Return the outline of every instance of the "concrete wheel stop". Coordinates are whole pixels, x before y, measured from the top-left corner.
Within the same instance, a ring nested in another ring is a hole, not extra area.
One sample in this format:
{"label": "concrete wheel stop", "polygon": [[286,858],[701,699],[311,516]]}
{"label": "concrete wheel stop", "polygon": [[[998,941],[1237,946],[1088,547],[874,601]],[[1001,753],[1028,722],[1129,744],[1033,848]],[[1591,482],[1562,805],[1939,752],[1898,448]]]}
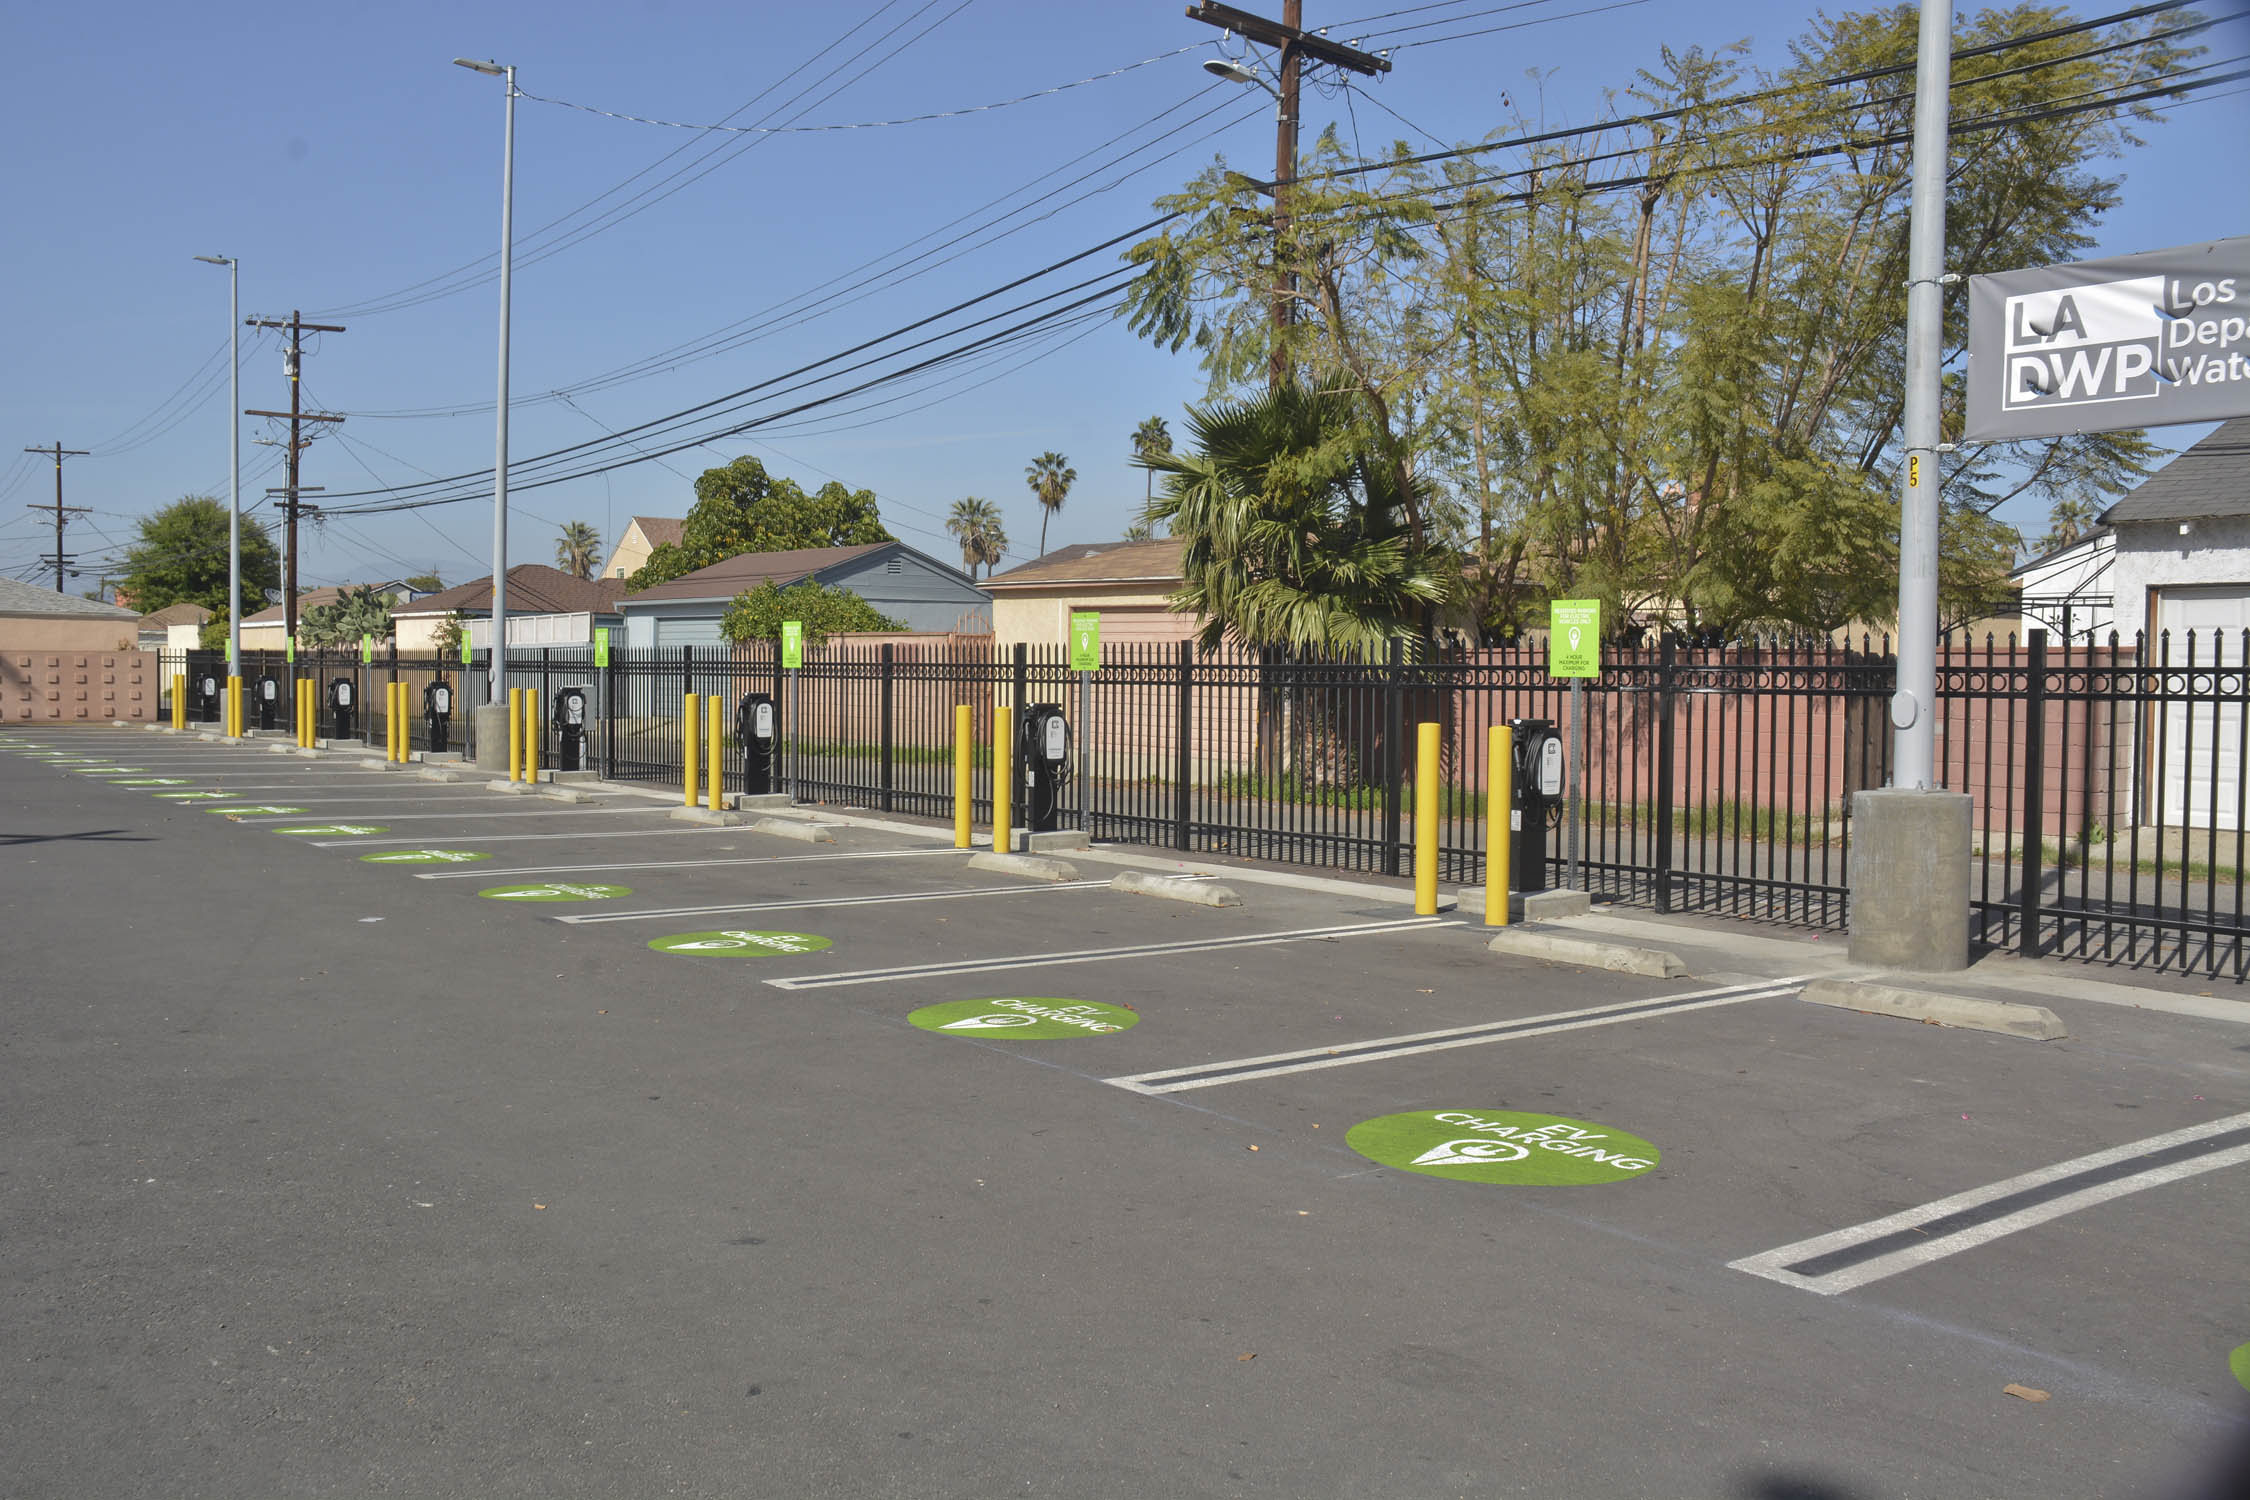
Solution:
{"label": "concrete wheel stop", "polygon": [[1911,989],[1877,979],[1817,979],[1805,986],[1800,998],[1809,1003],[1924,1022],[1951,1028],[1974,1030],[2039,1041],[2063,1039],[2069,1034],[2060,1019],[2047,1007]]}
{"label": "concrete wheel stop", "polygon": [[1111,888],[1119,891],[1214,907],[1238,906],[1242,904],[1241,896],[1231,888],[1209,880],[1193,879],[1128,870],[1118,874],[1110,882]]}
{"label": "concrete wheel stop", "polygon": [[1059,882],[1078,879],[1078,868],[1064,860],[1039,855],[984,852],[972,855],[968,861],[969,868],[1016,875],[1028,878]]}

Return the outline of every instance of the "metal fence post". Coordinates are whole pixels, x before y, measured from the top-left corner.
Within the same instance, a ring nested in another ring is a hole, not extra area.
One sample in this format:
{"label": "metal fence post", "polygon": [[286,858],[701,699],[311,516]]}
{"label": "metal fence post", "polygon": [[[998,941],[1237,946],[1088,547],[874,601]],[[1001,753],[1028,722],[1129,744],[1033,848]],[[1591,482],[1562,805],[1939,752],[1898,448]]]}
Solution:
{"label": "metal fence post", "polygon": [[895,648],[890,643],[880,646],[880,808],[887,813],[894,809],[894,726]]}
{"label": "metal fence post", "polygon": [[1175,798],[1173,841],[1176,851],[1187,852],[1190,848],[1191,744],[1192,729],[1191,682],[1195,646],[1191,639],[1182,639],[1178,645],[1177,667],[1178,677],[1175,771]]}
{"label": "metal fence post", "polygon": [[[1011,698],[1006,723],[995,727],[995,734],[1006,733],[1010,744],[1015,746],[1028,693],[1028,643],[1019,641],[1013,645],[1011,671]],[[1011,753],[1008,759],[1010,773],[1007,794],[1011,811],[1010,828],[1027,830],[1026,848],[1030,847],[1028,840],[1028,799],[1021,798],[1019,794],[1029,768],[1029,759],[1020,753]]]}
{"label": "metal fence post", "polygon": [[2047,646],[2047,631],[2036,628],[2028,633],[2029,653],[2024,698],[2026,717],[2023,814],[2024,834],[2022,877],[2018,914],[2018,952],[2024,958],[2035,958],[2040,952],[2040,912],[2043,881],[2044,770]]}
{"label": "metal fence post", "polygon": [[1401,873],[1404,716],[1402,698],[1404,643],[1394,638],[1389,644],[1383,687],[1384,699],[1383,758],[1384,763],[1382,872],[1391,877]]}
{"label": "metal fence post", "polygon": [[1672,911],[1673,803],[1675,752],[1673,717],[1676,644],[1668,635],[1661,643],[1659,662],[1658,703],[1655,730],[1657,737],[1657,783],[1655,791],[1655,876],[1656,908],[1661,914]]}

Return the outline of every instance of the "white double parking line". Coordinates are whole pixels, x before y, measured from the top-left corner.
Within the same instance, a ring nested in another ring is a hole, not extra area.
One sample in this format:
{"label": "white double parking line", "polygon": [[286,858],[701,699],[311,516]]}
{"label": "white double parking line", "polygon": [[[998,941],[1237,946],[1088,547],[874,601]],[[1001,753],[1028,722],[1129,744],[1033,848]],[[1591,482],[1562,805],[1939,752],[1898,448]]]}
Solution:
{"label": "white double parking line", "polygon": [[845,972],[829,975],[766,979],[766,985],[791,990],[817,989],[999,971],[1155,957],[1275,945],[1302,941],[1407,934],[1463,925],[1460,921],[1435,918],[1411,918],[1402,920],[1180,942],[1018,955]]}
{"label": "white double parking line", "polygon": [[1048,892],[1109,888],[1106,879],[1037,884],[1025,884],[933,891],[875,894],[845,897],[807,898],[761,903],[712,905],[558,916],[553,920],[576,925],[668,919],[855,906],[954,900],[978,897],[1040,894]]}
{"label": "white double parking line", "polygon": [[1106,1079],[1111,1085],[1146,1094],[1166,1094],[1276,1076],[1566,1032],[1786,996],[1798,992],[1811,976],[1794,977],[1475,1025],[1197,1065]]}
{"label": "white double parking line", "polygon": [[[898,858],[962,853],[951,846],[928,848],[839,852],[826,854],[616,862],[500,869],[484,867],[469,871],[447,871],[415,874],[414,878],[422,880],[469,879],[488,880],[497,875],[543,875],[767,865],[789,863]],[[676,830],[725,832],[726,830]]]}
{"label": "white double parking line", "polygon": [[1964,1251],[2078,1210],[2206,1172],[2250,1162],[2250,1112],[2181,1129],[2052,1165],[1864,1223],[1730,1262],[1729,1267],[1822,1295],[1834,1295]]}

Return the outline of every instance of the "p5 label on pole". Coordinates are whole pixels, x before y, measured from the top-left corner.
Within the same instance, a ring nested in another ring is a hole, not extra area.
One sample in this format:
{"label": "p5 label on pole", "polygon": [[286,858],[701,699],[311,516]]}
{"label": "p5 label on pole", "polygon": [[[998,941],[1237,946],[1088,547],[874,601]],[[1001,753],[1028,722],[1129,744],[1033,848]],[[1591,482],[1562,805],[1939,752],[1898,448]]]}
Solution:
{"label": "p5 label on pole", "polygon": [[1070,670],[1086,672],[1099,670],[1101,664],[1100,633],[1100,613],[1096,611],[1073,611],[1070,616]]}
{"label": "p5 label on pole", "polygon": [[1559,678],[1591,678],[1600,676],[1600,600],[1553,600],[1550,606],[1549,669],[1551,676]]}
{"label": "p5 label on pole", "polygon": [[781,665],[786,669],[799,669],[803,664],[804,627],[802,621],[791,620],[782,622],[781,645]]}

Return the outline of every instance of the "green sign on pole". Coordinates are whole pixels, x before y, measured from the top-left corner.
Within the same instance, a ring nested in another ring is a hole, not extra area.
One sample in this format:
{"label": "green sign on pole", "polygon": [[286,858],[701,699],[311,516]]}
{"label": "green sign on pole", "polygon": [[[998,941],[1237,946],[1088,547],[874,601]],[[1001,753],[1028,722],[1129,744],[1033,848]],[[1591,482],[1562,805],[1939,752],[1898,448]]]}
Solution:
{"label": "green sign on pole", "polygon": [[472,666],[473,656],[473,647],[471,637],[465,624],[460,631],[459,637],[461,660],[463,667]]}
{"label": "green sign on pole", "polygon": [[1074,612],[1070,616],[1071,670],[1084,672],[1100,670],[1100,615],[1098,611]]}
{"label": "green sign on pole", "polygon": [[286,660],[292,664],[296,661],[297,638],[294,634],[286,637]]}
{"label": "green sign on pole", "polygon": [[1551,676],[1561,678],[1591,678],[1600,676],[1600,600],[1553,600],[1550,607],[1549,671]]}
{"label": "green sign on pole", "polygon": [[610,640],[610,629],[605,627],[594,630],[594,663],[597,668],[607,668],[609,664]]}
{"label": "green sign on pole", "polygon": [[804,637],[803,622],[795,620],[782,621],[781,649],[782,665],[785,669],[797,669],[803,666],[803,643]]}
{"label": "green sign on pole", "polygon": [[371,634],[362,634],[362,659],[363,665],[372,664],[373,652],[373,638]]}

